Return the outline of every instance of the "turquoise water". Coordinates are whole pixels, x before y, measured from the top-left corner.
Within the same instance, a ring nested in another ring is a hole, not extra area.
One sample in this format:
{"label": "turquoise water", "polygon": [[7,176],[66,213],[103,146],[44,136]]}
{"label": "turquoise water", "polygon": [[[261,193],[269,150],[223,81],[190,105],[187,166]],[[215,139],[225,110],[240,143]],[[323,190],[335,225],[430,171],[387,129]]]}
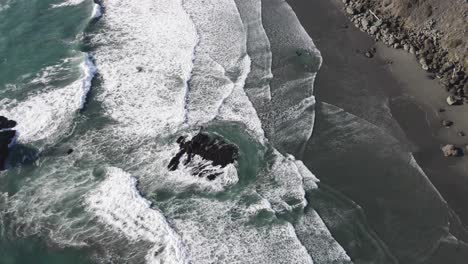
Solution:
{"label": "turquoise water", "polygon": [[[79,65],[82,55],[80,50],[83,31],[88,25],[93,3],[88,0],[79,5],[53,8],[52,5],[60,3],[60,1],[48,0],[16,0],[0,2],[0,99],[23,100],[29,95],[39,92],[63,87],[79,79]],[[18,237],[14,230],[10,230],[8,216],[4,214],[0,230],[0,263],[5,264],[52,263],[74,263],[78,264],[91,263],[87,252],[82,250],[48,246],[47,242],[42,236],[24,238]],[[11,173],[0,175],[1,188],[2,192],[12,194],[16,193],[35,169],[36,165],[23,159],[27,156],[32,160],[37,153],[33,146],[24,145],[17,148],[11,159],[13,164],[22,164],[22,169]],[[39,77],[44,77],[47,70],[55,78],[49,79],[45,78],[41,81],[34,81]],[[55,68],[49,68],[59,64],[62,66]],[[79,60],[66,61],[75,58]]]}
{"label": "turquoise water", "polygon": [[[39,85],[31,85],[30,81],[46,67],[55,65],[66,59],[78,56],[79,52],[81,34],[89,22],[89,18],[93,5],[86,1],[82,4],[75,6],[56,8],[50,7],[59,2],[50,0],[40,1],[28,1],[17,0],[8,2],[8,8],[0,12],[2,18],[0,22],[0,32],[2,32],[0,39],[0,88],[0,97],[21,97],[28,93],[43,88]],[[55,81],[49,85],[61,86],[77,77],[74,71],[64,71],[60,81]]]}

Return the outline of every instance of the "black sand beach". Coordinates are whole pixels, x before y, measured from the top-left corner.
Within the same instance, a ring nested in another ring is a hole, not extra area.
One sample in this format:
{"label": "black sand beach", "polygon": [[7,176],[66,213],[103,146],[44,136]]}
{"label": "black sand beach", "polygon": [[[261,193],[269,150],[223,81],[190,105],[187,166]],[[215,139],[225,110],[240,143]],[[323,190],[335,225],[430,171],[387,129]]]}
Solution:
{"label": "black sand beach", "polygon": [[[458,131],[468,131],[468,122],[462,119],[466,106],[449,107],[445,102],[446,93],[435,80],[431,80],[412,56],[400,50],[394,50],[375,42],[370,36],[356,28],[345,15],[341,1],[333,0],[290,0],[288,2],[323,55],[323,64],[315,83],[315,94],[318,102],[316,124],[313,135],[303,159],[324,184],[329,185],[360,205],[370,225],[400,263],[465,263],[468,257],[464,241],[468,241],[466,226],[468,222],[468,188],[467,157],[445,158],[440,150],[444,144],[455,144],[463,148],[468,140],[458,135]],[[381,136],[364,136],[363,142],[351,142],[350,146],[367,145],[349,150],[346,155],[338,150],[335,159],[317,157],[327,152],[327,148],[339,148],[343,145],[322,145],[319,140],[331,142],[336,138],[333,120],[323,114],[332,109],[321,101],[330,104],[360,118],[349,117],[350,124],[359,126],[359,131],[350,132],[348,136],[350,142],[367,132],[374,133],[384,131]],[[399,172],[401,162],[387,157],[397,153],[407,151],[412,153],[432,184],[421,177]],[[446,227],[460,240],[448,243],[439,241]],[[448,128],[440,126],[443,119],[455,121],[454,127]],[[377,52],[375,57],[367,59],[364,52],[375,47]],[[372,148],[379,149],[378,158],[372,157]],[[398,151],[390,141],[394,139],[398,142]],[[362,256],[349,252],[354,260]],[[360,259],[357,263],[373,263]],[[439,108],[444,108],[445,112],[439,112]],[[346,242],[340,241],[346,249]]]}

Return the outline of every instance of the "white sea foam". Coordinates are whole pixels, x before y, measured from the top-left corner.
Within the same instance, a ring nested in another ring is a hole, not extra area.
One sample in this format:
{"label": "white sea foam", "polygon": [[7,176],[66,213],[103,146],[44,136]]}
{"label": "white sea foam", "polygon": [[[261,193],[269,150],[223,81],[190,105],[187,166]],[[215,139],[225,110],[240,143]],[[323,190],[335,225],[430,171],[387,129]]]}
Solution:
{"label": "white sea foam", "polygon": [[262,134],[261,125],[256,113],[243,90],[247,76],[250,71],[250,60],[246,51],[246,34],[235,3],[230,0],[214,1],[193,0],[184,2],[184,6],[197,28],[199,36],[199,42],[195,50],[195,56],[193,74],[189,84],[188,107],[188,123],[193,126],[205,124],[217,117],[222,120],[244,123],[251,132]]}
{"label": "white sea foam", "polygon": [[271,164],[266,171],[261,172],[257,179],[257,188],[260,195],[268,200],[272,204],[272,208],[277,212],[282,214],[291,212],[295,209],[299,209],[304,208],[307,204],[305,197],[305,192],[303,184],[303,175],[296,164],[297,162],[293,156],[284,156],[276,150],[273,150]]}
{"label": "white sea foam", "polygon": [[99,46],[95,53],[97,64],[103,80],[102,93],[99,98],[103,103],[107,115],[117,121],[118,125],[112,128],[110,133],[137,139],[143,136],[154,136],[169,131],[177,130],[184,123],[186,87],[192,68],[193,50],[197,42],[197,36],[196,31],[189,17],[182,8],[181,1],[162,0],[158,1],[149,0],[131,1],[116,0],[104,2],[106,13],[102,20],[103,28],[101,34],[96,35],[94,40]]}
{"label": "white sea foam", "polygon": [[94,18],[98,18],[102,16],[102,8],[99,4],[95,3],[93,7],[93,9],[91,17]]}
{"label": "white sea foam", "polygon": [[271,100],[271,96],[269,83],[273,77],[271,69],[272,54],[270,48],[270,43],[262,24],[262,6],[260,0],[251,1],[235,0],[236,4],[239,10],[244,27],[247,33],[247,51],[252,61],[251,69],[244,88],[250,99],[256,108],[260,110],[264,109],[266,103]]}
{"label": "white sea foam", "polygon": [[99,220],[115,229],[119,232],[124,233],[130,240],[137,241],[144,240],[155,244],[146,256],[147,263],[189,263],[188,255],[180,237],[174,231],[169,225],[163,215],[156,209],[151,207],[151,203],[141,197],[136,187],[136,179],[118,168],[107,168],[107,178],[99,185],[97,189],[93,190],[86,199],[87,208],[97,216]]}
{"label": "white sea foam", "polygon": [[52,8],[57,8],[67,6],[75,6],[80,4],[86,1],[87,0],[67,0],[59,4],[54,4],[53,3]]}
{"label": "white sea foam", "polygon": [[2,12],[8,10],[10,7],[11,0],[6,0],[5,2],[1,3],[0,4],[0,12]]}
{"label": "white sea foam", "polygon": [[[273,54],[272,69],[274,77],[270,83],[271,94],[272,98],[270,107],[265,113],[261,113],[274,121],[266,121],[272,123],[268,136],[274,143],[275,147],[285,152],[301,157],[304,146],[311,136],[314,122],[314,109],[313,84],[316,72],[320,66],[322,59],[318,50],[310,37],[300,23],[294,12],[285,0],[262,0],[263,24],[270,41],[270,47]],[[300,60],[294,51],[303,50],[304,55]]]}
{"label": "white sea foam", "polygon": [[256,201],[247,203],[234,199],[221,200],[195,197],[183,200],[172,200],[168,202],[172,206],[164,212],[169,216],[190,250],[193,263],[257,263],[261,264],[274,263],[284,263],[311,264],[312,260],[305,249],[300,243],[291,224],[284,222],[271,223],[276,219],[268,201],[260,197],[252,190],[245,194],[250,198],[257,197]]}
{"label": "white sea foam", "polygon": [[345,251],[334,239],[319,215],[313,210],[307,210],[304,214],[299,217],[299,221],[295,225],[295,229],[303,245],[307,248],[309,253],[316,263],[338,263],[343,264],[348,263],[352,263],[350,258]]}
{"label": "white sea foam", "polygon": [[[211,161],[204,160],[200,155],[194,155],[191,162],[186,165],[184,165],[188,155],[184,154],[181,159],[181,163],[178,169],[172,172],[169,172],[168,175],[172,184],[179,185],[178,189],[185,187],[196,185],[198,189],[206,192],[209,191],[223,191],[227,187],[235,185],[239,180],[236,168],[234,164],[229,164],[223,168],[220,166],[213,166]],[[212,173],[222,173],[211,181],[204,177],[199,177],[193,173],[196,169],[202,165],[206,165],[205,171]]]}
{"label": "white sea foam", "polygon": [[[57,135],[61,135],[67,132],[75,113],[83,107],[88,93],[91,86],[91,82],[96,70],[89,56],[85,54],[82,62],[80,66],[81,70],[81,75],[78,80],[62,88],[52,88],[45,92],[41,92],[30,96],[24,101],[19,102],[15,101],[9,101],[9,103],[0,106],[0,114],[16,121],[18,124],[16,128],[19,134],[18,140],[23,143],[29,143],[41,140],[53,140]],[[41,74],[40,80],[35,79],[33,82],[41,81],[46,84],[50,81],[49,74],[46,69],[44,74]]]}

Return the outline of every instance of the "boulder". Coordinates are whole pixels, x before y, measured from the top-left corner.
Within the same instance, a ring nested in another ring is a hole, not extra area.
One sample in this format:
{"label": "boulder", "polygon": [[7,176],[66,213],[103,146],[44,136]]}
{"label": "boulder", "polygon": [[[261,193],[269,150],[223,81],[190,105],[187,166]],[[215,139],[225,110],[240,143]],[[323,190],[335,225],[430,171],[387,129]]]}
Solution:
{"label": "boulder", "polygon": [[9,147],[10,145],[13,141],[16,135],[16,131],[11,129],[13,128],[17,125],[16,121],[12,120],[10,120],[4,116],[0,116],[0,171],[4,170],[5,168],[5,163],[9,153]]}
{"label": "boulder", "polygon": [[369,22],[364,16],[361,20],[361,24],[363,28],[363,29],[367,30],[369,26]]}
{"label": "boulder", "polygon": [[7,118],[3,116],[0,116],[0,130],[5,129],[9,129],[15,127],[17,125],[16,121],[12,120],[10,120]]}
{"label": "boulder", "polygon": [[442,151],[445,157],[456,157],[461,155],[462,153],[460,149],[451,144],[448,144],[442,147]]}
{"label": "boulder", "polygon": [[449,120],[443,120],[442,122],[442,126],[447,127],[449,127],[453,125],[453,122]]}
{"label": "boulder", "polygon": [[455,96],[451,95],[449,96],[448,96],[446,100],[448,105],[454,105],[458,103],[459,103],[459,101]]}
{"label": "boulder", "polygon": [[346,12],[350,15],[354,15],[356,13],[355,9],[351,7],[347,7],[346,10]]}
{"label": "boulder", "polygon": [[395,45],[395,41],[396,41],[394,36],[392,35],[391,34],[388,38],[388,44],[389,46],[393,46],[394,43]]}
{"label": "boulder", "polygon": [[376,33],[378,30],[379,29],[375,26],[371,26],[369,30],[369,33],[372,35],[376,34]]}
{"label": "boulder", "polygon": [[2,130],[4,131],[0,131],[0,171],[5,169],[5,165],[9,152],[9,147],[15,138],[16,132],[15,130]]}
{"label": "boulder", "polygon": [[427,71],[429,68],[428,66],[425,58],[421,57],[419,61],[419,62],[421,65],[423,69]]}
{"label": "boulder", "polygon": [[406,52],[409,52],[410,48],[410,45],[406,44],[405,45],[404,43],[403,48]]}

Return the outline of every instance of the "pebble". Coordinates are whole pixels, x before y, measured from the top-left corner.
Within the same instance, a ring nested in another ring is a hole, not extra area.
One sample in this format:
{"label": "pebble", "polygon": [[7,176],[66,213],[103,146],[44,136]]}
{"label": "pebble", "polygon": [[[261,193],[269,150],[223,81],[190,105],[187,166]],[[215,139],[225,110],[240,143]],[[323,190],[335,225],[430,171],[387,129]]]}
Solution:
{"label": "pebble", "polygon": [[444,120],[443,119],[442,124],[444,127],[449,127],[453,125],[453,122],[449,120]]}
{"label": "pebble", "polygon": [[369,26],[369,22],[366,18],[362,18],[361,20],[361,24],[364,29],[367,30],[368,26]]}

